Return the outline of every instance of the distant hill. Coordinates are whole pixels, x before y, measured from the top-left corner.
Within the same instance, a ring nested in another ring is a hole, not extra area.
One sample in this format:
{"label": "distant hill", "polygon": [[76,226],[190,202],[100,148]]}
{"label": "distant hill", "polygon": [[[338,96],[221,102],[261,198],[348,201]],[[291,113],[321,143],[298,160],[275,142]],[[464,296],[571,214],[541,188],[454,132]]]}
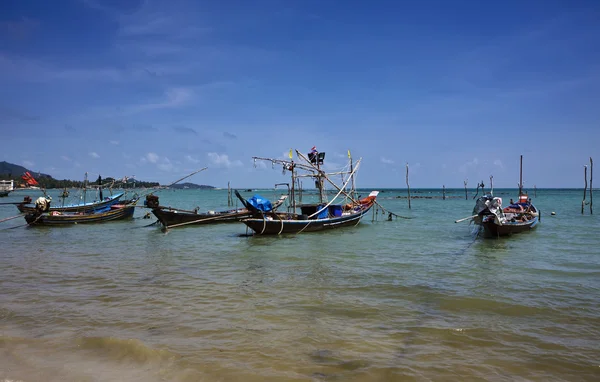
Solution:
{"label": "distant hill", "polygon": [[182,184],[177,184],[170,186],[170,188],[175,189],[214,189],[215,187],[207,185],[199,185],[192,183],[180,183]]}
{"label": "distant hill", "polygon": [[28,169],[22,166],[14,164],[4,161],[0,162],[0,176],[6,176],[15,179],[20,179],[21,175],[22,175],[26,172],[30,172],[35,178],[53,178],[49,175],[45,174],[38,174],[34,171]]}
{"label": "distant hill", "polygon": [[[80,188],[84,183],[80,180],[75,181],[71,180],[58,180],[47,174],[37,173],[22,166],[3,161],[0,164],[0,179],[11,179],[15,180],[15,188],[19,184],[23,183],[21,177],[25,172],[29,172],[39,183],[40,187],[49,189],[54,188],[61,188],[65,187],[70,188]],[[128,179],[126,183],[122,183],[119,185],[125,188],[144,187],[150,188],[159,186],[159,182],[147,182],[134,179]],[[104,184],[109,183],[115,179],[110,177],[103,177]],[[96,179],[89,179],[89,184],[95,183]]]}

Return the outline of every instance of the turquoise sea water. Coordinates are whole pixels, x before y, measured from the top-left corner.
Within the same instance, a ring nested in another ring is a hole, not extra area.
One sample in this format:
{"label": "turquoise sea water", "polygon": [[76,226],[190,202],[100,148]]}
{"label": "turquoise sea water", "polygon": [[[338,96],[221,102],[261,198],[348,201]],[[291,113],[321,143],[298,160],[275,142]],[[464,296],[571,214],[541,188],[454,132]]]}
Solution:
{"label": "turquoise sea water", "polygon": [[[394,381],[403,380],[598,381],[600,376],[600,204],[596,215],[580,215],[582,190],[538,190],[534,202],[543,214],[538,229],[509,238],[483,239],[475,237],[469,224],[453,222],[469,215],[475,202],[461,190],[447,190],[448,199],[441,200],[441,190],[412,190],[414,196],[437,197],[413,199],[408,211],[405,190],[385,190],[377,199],[387,209],[410,219],[386,220],[387,216],[372,214],[357,227],[328,232],[276,237],[247,237],[244,224],[180,227],[165,233],[142,217],[148,210],[138,209],[133,220],[103,224],[62,227],[24,227],[21,217],[0,224],[0,381]],[[227,191],[166,190],[159,193],[161,204],[204,211],[227,209]],[[1,205],[0,220],[18,214],[15,206]],[[26,193],[18,190],[0,202],[20,201]],[[505,201],[516,196],[516,190],[495,190]],[[274,199],[272,191],[260,190],[261,195]]]}

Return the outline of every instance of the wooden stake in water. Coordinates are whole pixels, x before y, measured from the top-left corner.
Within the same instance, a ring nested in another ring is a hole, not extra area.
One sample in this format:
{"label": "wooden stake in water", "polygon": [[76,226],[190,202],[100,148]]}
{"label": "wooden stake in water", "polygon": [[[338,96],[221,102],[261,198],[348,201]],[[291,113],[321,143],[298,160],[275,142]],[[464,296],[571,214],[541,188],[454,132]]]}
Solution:
{"label": "wooden stake in water", "polygon": [[493,177],[494,176],[490,175],[490,195],[493,195]]}
{"label": "wooden stake in water", "polygon": [[406,179],[408,198],[408,206],[410,210],[411,208],[411,198],[410,194],[409,175],[409,166],[407,162],[406,167]]}
{"label": "wooden stake in water", "polygon": [[587,186],[587,165],[584,165],[584,190],[582,203],[581,208],[581,213],[583,216],[584,212],[584,209],[586,196]]}
{"label": "wooden stake in water", "polygon": [[447,199],[446,198],[445,184],[444,186],[443,184],[443,200]]}
{"label": "wooden stake in water", "polygon": [[593,196],[592,192],[593,188],[592,184],[593,172],[593,161],[591,156],[590,158],[590,214],[593,214]]}
{"label": "wooden stake in water", "polygon": [[232,199],[230,183],[228,180],[228,206],[231,206],[233,201]]}
{"label": "wooden stake in water", "polygon": [[465,195],[465,199],[468,200],[468,194],[467,187],[468,179],[467,179],[465,180],[464,181],[464,185]]}
{"label": "wooden stake in water", "polygon": [[537,197],[537,189],[535,184],[533,188],[534,188],[534,197]]}

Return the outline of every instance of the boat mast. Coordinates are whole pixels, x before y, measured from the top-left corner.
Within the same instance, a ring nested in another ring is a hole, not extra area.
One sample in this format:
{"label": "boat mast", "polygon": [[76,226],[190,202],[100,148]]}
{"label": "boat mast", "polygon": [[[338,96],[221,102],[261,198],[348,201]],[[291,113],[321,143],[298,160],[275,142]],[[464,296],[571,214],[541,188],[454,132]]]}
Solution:
{"label": "boat mast", "polygon": [[316,160],[317,173],[316,177],[317,181],[317,185],[319,189],[319,201],[321,205],[324,201],[325,199],[324,190],[324,186],[322,170],[320,168],[319,152],[315,150],[314,155],[314,157]]}
{"label": "boat mast", "polygon": [[102,201],[103,199],[102,184],[102,180],[100,174],[98,179],[99,193],[99,200]]}
{"label": "boat mast", "polygon": [[86,171],[85,175],[83,187],[83,203],[85,206],[86,202],[87,184],[88,177],[88,174]]}
{"label": "boat mast", "polygon": [[519,190],[519,196],[521,196],[522,192],[523,185],[522,180],[522,161],[523,157],[521,154],[520,159],[520,173]]}
{"label": "boat mast", "polygon": [[350,193],[351,197],[351,198],[355,198],[355,184],[353,166],[353,160],[351,156],[350,150],[348,150],[348,156],[350,160],[350,164],[351,182],[351,186],[352,188]]}
{"label": "boat mast", "polygon": [[292,213],[296,213],[296,209],[295,190],[295,184],[296,180],[295,171],[295,164],[293,160],[293,154],[292,149],[290,149],[289,156],[291,164],[290,164],[289,168],[291,172],[291,183],[290,196],[292,200]]}

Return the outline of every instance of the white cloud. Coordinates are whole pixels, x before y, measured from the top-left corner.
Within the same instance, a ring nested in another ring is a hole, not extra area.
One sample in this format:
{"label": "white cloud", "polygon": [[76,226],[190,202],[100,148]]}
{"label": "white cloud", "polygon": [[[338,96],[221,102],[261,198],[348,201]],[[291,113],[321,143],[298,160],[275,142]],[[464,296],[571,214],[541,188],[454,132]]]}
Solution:
{"label": "white cloud", "polygon": [[174,166],[169,159],[169,158],[166,157],[161,160],[161,161],[157,166],[157,167],[159,170],[169,172],[173,170]]}
{"label": "white cloud", "polygon": [[[157,154],[149,151],[146,155],[140,158],[140,164],[151,164],[156,165],[156,169],[167,172],[176,171],[178,170],[177,165],[181,163],[177,161],[172,161],[167,157],[161,157]],[[130,168],[134,168],[135,166],[131,164]]]}
{"label": "white cloud", "polygon": [[394,164],[394,161],[393,160],[382,157],[380,158],[382,163],[387,164]]}
{"label": "white cloud", "polygon": [[93,158],[100,158],[99,154],[98,154],[95,152],[90,152],[89,155]]}
{"label": "white cloud", "polygon": [[200,162],[198,159],[196,159],[189,155],[188,155],[186,156],[185,157],[185,158],[188,162],[196,164]]}
{"label": "white cloud", "polygon": [[477,167],[478,163],[479,163],[478,158],[473,158],[473,160],[469,161],[468,161],[460,166],[459,167],[459,171],[463,173],[467,173],[470,169]]}
{"label": "white cloud", "polygon": [[120,142],[116,140],[113,140],[109,141],[110,144],[115,145],[119,145],[120,143]]}
{"label": "white cloud", "polygon": [[159,159],[159,157],[156,153],[150,152],[146,154],[146,155],[143,159],[142,157],[142,161],[147,161],[151,163],[157,163]]}
{"label": "white cloud", "polygon": [[210,152],[212,153],[208,153],[208,155],[210,162],[218,167],[223,167],[227,168],[243,166],[242,162],[238,160],[230,160],[227,154],[223,154],[219,155],[220,154],[216,153]]}
{"label": "white cloud", "polygon": [[501,168],[502,170],[504,167],[502,161],[498,159],[497,159],[492,163],[495,165]]}
{"label": "white cloud", "polygon": [[59,157],[65,161],[71,161],[71,160],[68,156],[62,155],[63,156]]}

